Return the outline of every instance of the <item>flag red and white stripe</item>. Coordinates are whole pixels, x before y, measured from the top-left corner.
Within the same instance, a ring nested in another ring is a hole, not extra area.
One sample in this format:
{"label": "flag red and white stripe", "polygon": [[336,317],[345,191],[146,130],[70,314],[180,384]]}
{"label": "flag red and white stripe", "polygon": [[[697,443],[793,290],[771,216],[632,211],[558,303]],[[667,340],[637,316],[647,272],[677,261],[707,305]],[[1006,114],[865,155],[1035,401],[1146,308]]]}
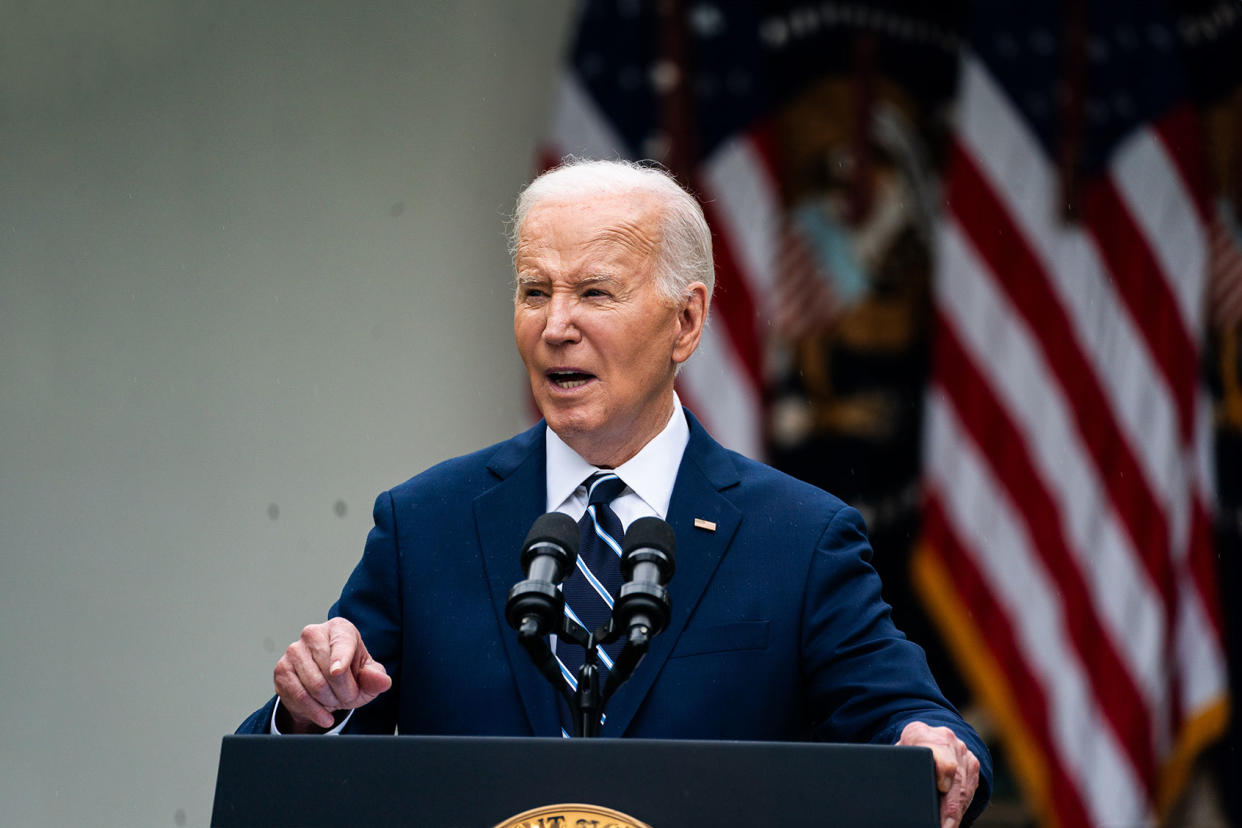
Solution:
{"label": "flag red and white stripe", "polygon": [[1177,109],[1135,131],[1116,148],[1105,173],[1083,183],[1081,222],[1063,222],[1056,167],[983,62],[967,56],[963,64],[956,135],[946,180],[948,208],[939,232],[935,289],[936,343],[925,425],[926,522],[914,572],[966,674],[1002,731],[1010,761],[1043,823],[1066,825],[1137,825],[1153,823],[1180,789],[1196,750],[1223,728],[1227,682],[1211,545],[1210,414],[1198,382],[1209,260],[1208,212],[1190,148],[1196,127],[1189,110]]}

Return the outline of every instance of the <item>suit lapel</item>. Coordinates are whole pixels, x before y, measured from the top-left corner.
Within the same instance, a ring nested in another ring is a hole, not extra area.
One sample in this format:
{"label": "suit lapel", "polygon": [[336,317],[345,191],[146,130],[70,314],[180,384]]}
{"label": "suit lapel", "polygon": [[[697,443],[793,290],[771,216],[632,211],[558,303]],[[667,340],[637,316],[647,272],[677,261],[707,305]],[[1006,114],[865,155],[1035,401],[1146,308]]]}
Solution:
{"label": "suit lapel", "polygon": [[487,468],[501,480],[474,500],[474,517],[484,566],[501,639],[534,735],[559,735],[559,723],[553,689],[534,667],[505,618],[505,607],[509,589],[523,577],[520,562],[521,545],[532,523],[544,512],[546,501],[544,425],[540,425],[504,444],[490,460]]}
{"label": "suit lapel", "polygon": [[[712,439],[687,410],[691,434],[678,474],[669,508],[668,521],[674,530],[677,542],[675,574],[669,585],[672,611],[668,628],[654,638],[646,656],[633,675],[606,704],[606,722],[600,731],[602,736],[623,736],[663,668],[725,554],[741,520],[741,512],[719,492],[739,483],[737,470],[724,449]],[[695,527],[696,517],[715,523],[715,531]]]}

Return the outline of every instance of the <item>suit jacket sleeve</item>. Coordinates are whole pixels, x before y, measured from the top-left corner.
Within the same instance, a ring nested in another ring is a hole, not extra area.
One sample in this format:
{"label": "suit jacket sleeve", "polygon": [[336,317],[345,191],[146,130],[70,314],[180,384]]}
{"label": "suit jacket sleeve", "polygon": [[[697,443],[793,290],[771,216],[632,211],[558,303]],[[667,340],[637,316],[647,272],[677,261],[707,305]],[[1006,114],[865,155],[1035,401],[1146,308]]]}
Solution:
{"label": "suit jacket sleeve", "polygon": [[879,580],[869,563],[871,551],[861,516],[851,507],[842,507],[829,522],[813,556],[804,609],[804,648],[809,700],[816,738],[825,740],[894,744],[907,724],[916,721],[952,729],[981,762],[980,785],[966,822],[978,815],[991,795],[991,756],[981,739],[943,696],[931,674],[923,651],[892,625],[889,606],[882,599]]}

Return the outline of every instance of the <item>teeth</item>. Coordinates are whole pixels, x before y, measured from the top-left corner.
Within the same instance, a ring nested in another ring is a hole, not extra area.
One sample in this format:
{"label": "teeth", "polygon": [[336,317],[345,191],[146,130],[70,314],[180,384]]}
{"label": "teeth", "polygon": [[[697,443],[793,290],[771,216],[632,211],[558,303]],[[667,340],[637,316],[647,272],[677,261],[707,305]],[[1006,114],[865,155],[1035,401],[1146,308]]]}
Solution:
{"label": "teeth", "polygon": [[571,372],[565,373],[553,373],[548,376],[559,388],[570,389],[582,386],[589,380],[585,378],[581,378],[583,375]]}

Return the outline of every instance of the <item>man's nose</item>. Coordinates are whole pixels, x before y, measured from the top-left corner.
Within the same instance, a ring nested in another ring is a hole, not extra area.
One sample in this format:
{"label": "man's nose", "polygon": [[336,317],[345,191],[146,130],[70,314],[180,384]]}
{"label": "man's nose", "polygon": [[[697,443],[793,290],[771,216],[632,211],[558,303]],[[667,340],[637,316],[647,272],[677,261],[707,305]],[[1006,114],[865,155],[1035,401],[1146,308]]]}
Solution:
{"label": "man's nose", "polygon": [[574,297],[558,294],[552,297],[546,306],[547,315],[542,337],[551,344],[561,344],[576,341],[581,337],[577,325],[576,303]]}

